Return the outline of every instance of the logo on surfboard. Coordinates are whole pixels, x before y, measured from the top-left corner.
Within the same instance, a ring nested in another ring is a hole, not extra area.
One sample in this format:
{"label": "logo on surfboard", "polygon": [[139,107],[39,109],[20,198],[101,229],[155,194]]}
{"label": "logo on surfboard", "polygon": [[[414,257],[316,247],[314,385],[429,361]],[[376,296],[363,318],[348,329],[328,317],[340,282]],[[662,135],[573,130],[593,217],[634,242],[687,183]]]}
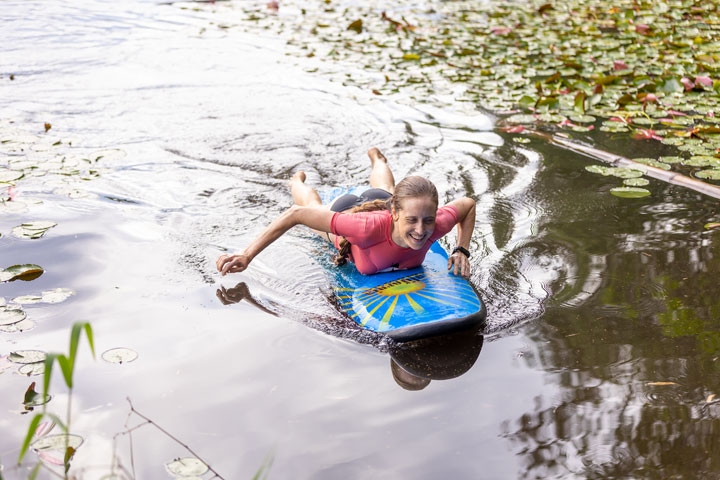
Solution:
{"label": "logo on surfboard", "polygon": [[481,306],[477,296],[468,283],[444,273],[423,272],[407,276],[370,288],[335,288],[342,309],[360,325],[365,326],[372,320],[378,331],[397,327],[390,324],[393,314],[400,310],[407,310],[399,322],[403,324],[412,323],[412,317],[416,317],[443,306],[460,307],[469,304],[476,308]]}

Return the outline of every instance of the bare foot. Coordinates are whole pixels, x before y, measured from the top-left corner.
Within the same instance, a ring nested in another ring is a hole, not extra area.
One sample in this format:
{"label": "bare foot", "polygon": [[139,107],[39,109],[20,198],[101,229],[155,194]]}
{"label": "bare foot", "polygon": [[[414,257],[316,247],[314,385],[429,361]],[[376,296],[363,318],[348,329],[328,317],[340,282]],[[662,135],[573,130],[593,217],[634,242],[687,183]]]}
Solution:
{"label": "bare foot", "polygon": [[387,164],[387,160],[383,154],[382,154],[378,148],[374,147],[373,147],[368,150],[367,154],[371,160],[371,164],[373,164],[377,161],[379,160]]}
{"label": "bare foot", "polygon": [[306,175],[304,171],[298,171],[292,176],[291,181],[291,185],[293,183],[292,182],[299,181],[300,183],[304,183],[306,179]]}

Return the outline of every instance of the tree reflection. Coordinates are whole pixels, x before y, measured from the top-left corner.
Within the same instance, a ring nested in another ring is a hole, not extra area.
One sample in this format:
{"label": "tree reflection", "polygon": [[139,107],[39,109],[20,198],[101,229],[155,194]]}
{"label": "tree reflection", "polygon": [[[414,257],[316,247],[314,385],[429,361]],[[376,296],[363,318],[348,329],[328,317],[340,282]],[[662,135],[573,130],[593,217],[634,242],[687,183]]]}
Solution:
{"label": "tree reflection", "polygon": [[[534,342],[535,348],[521,357],[528,365],[546,371],[548,381],[558,386],[559,398],[537,397],[533,410],[503,424],[503,436],[511,442],[521,460],[521,477],[641,478],[720,478],[720,402],[716,399],[720,392],[720,295],[718,242],[707,242],[708,235],[696,227],[703,222],[702,209],[694,217],[677,218],[678,200],[669,209],[656,203],[634,217],[617,216],[612,222],[576,223],[557,224],[540,242],[574,244],[573,260],[586,263],[575,267],[576,277],[564,276],[554,290],[562,294],[540,319],[523,332]],[[597,249],[597,238],[602,238],[606,244]],[[577,288],[593,284],[594,289]]]}

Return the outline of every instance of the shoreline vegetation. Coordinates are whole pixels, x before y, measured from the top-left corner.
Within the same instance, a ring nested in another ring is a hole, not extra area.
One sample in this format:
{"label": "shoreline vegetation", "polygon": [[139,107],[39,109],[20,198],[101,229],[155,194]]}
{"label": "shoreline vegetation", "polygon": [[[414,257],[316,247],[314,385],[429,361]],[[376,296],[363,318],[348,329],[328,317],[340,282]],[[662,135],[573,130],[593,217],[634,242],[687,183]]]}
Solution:
{"label": "shoreline vegetation", "polygon": [[[210,23],[200,31],[237,29],[284,38],[290,55],[320,60],[309,71],[324,71],[350,85],[402,101],[425,102],[440,106],[464,104],[497,117],[497,126],[519,144],[550,138],[536,133],[561,135],[565,144],[596,146],[611,142],[613,151],[601,155],[626,157],[625,167],[636,173],[588,166],[589,171],[623,178],[623,186],[610,193],[637,198],[649,195],[646,166],[676,173],[673,178],[683,185],[720,199],[720,66],[720,6],[715,2],[676,0],[664,2],[620,0],[611,4],[597,0],[573,0],[569,2],[440,2],[421,9],[410,3],[394,4],[390,12],[380,1],[349,5],[332,0],[309,2],[288,0],[264,2],[175,3],[181,8],[210,12]],[[664,181],[663,175],[647,175]]]}

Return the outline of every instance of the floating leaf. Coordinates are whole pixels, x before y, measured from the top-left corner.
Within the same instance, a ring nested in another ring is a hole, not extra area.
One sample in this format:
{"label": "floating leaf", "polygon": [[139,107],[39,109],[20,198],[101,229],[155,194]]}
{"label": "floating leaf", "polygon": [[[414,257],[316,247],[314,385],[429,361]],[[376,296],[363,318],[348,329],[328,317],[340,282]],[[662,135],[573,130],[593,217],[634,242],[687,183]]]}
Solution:
{"label": "floating leaf", "polygon": [[0,310],[0,325],[11,325],[20,322],[26,318],[26,314],[23,310],[19,309],[8,309],[3,306]]}
{"label": "floating leaf", "polygon": [[636,158],[632,161],[646,165],[658,168],[665,170],[669,170],[672,168],[667,164],[654,159],[646,158]]}
{"label": "floating leaf", "polygon": [[207,465],[198,459],[193,457],[185,457],[176,459],[166,464],[165,466],[168,472],[173,475],[182,477],[195,476],[199,476],[204,474],[209,470]]}
{"label": "floating leaf", "polygon": [[30,281],[40,276],[44,271],[40,266],[32,264],[25,264],[21,265],[16,265],[9,267],[4,270],[0,271],[0,282],[18,280]]}
{"label": "floating leaf", "polygon": [[568,118],[574,122],[581,123],[592,123],[596,121],[596,117],[595,117],[591,115],[572,115]]}
{"label": "floating leaf", "polygon": [[110,363],[117,363],[119,364],[131,362],[138,358],[138,354],[134,350],[122,347],[116,347],[108,350],[102,353],[101,357],[106,361]]}
{"label": "floating leaf", "polygon": [[18,350],[9,354],[8,360],[14,363],[21,364],[28,364],[40,362],[44,362],[47,355],[45,352],[37,350]]}
{"label": "floating leaf", "polygon": [[22,375],[29,376],[34,376],[43,375],[45,370],[45,366],[44,362],[37,362],[39,363],[24,364],[18,368],[18,373]]}
{"label": "floating leaf", "polygon": [[509,123],[520,124],[530,124],[535,123],[538,121],[537,117],[533,115],[523,114],[517,114],[509,117],[505,120]]}
{"label": "floating leaf", "polygon": [[648,179],[642,178],[628,178],[623,181],[624,185],[631,187],[640,187],[648,185],[650,183]]}
{"label": "floating leaf", "polygon": [[717,394],[711,394],[707,397],[706,402],[706,403],[710,403],[715,399],[716,395]]}
{"label": "floating leaf", "polygon": [[24,173],[21,171],[17,171],[4,169],[0,169],[0,183],[9,183],[19,179],[23,177]]}
{"label": "floating leaf", "polygon": [[49,435],[39,438],[30,445],[37,453],[54,451],[61,452],[66,452],[66,446],[70,447],[76,450],[81,446],[84,441],[83,437],[73,434],[57,434],[53,435]]}
{"label": "floating leaf", "polygon": [[361,33],[363,29],[363,24],[362,19],[357,19],[348,25],[347,30],[355,31],[357,33]]}
{"label": "floating leaf", "polygon": [[618,187],[610,189],[610,193],[616,196],[623,198],[640,198],[645,197],[650,195],[650,191],[643,188],[633,187]]}
{"label": "floating leaf", "polygon": [[30,304],[34,304],[42,302],[42,296],[34,295],[23,295],[25,296],[14,297],[11,302],[23,305]]}
{"label": "floating leaf", "polygon": [[58,224],[51,222],[38,221],[40,222],[36,222],[24,223],[12,229],[13,234],[19,238],[39,239],[50,229]]}
{"label": "floating leaf", "polygon": [[677,385],[677,383],[673,382],[650,382],[646,384],[650,386],[668,386]]}
{"label": "floating leaf", "polygon": [[514,143],[526,144],[531,142],[531,139],[526,137],[513,137],[512,139]]}
{"label": "floating leaf", "polygon": [[682,162],[683,158],[678,156],[663,156],[659,158],[660,161],[667,164],[674,164]]}
{"label": "floating leaf", "polygon": [[35,327],[35,323],[31,320],[27,318],[19,322],[8,325],[0,325],[0,331],[13,334],[15,333],[19,333],[33,329]]}
{"label": "floating leaf", "polygon": [[703,170],[693,173],[697,178],[715,180],[720,180],[720,169],[710,169],[708,170]]}
{"label": "floating leaf", "polygon": [[59,303],[76,294],[75,292],[67,288],[55,288],[55,289],[44,291],[42,293],[42,302],[54,304],[55,303]]}
{"label": "floating leaf", "polygon": [[27,407],[32,407],[44,405],[50,401],[52,397],[49,395],[44,396],[34,390],[35,386],[35,382],[33,381],[25,393],[23,403]]}

